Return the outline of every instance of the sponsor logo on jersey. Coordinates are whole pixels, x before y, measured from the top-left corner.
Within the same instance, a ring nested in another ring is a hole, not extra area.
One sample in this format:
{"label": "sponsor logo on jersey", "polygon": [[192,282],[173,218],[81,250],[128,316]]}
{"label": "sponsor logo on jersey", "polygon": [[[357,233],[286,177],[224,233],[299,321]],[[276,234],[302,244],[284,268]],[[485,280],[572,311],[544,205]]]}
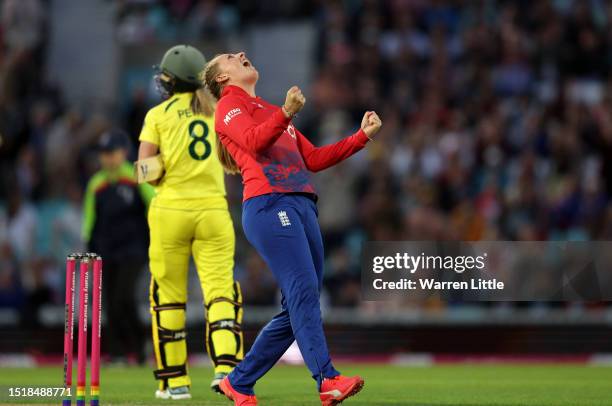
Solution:
{"label": "sponsor logo on jersey", "polygon": [[241,108],[235,108],[231,110],[225,115],[224,120],[223,120],[226,125],[229,125],[229,122],[236,116],[242,113],[240,109]]}
{"label": "sponsor logo on jersey", "polygon": [[289,124],[287,128],[287,131],[292,138],[295,139],[296,139],[295,127],[291,124]]}

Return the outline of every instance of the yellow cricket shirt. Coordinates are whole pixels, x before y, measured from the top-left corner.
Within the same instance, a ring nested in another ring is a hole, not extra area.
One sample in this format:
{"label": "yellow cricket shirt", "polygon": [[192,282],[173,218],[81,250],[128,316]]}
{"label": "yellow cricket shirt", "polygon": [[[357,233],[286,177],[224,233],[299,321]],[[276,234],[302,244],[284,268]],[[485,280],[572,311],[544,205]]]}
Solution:
{"label": "yellow cricket shirt", "polygon": [[164,164],[165,174],[156,188],[157,195],[152,203],[159,207],[182,208],[188,209],[215,208],[218,204],[227,207],[223,168],[217,157],[216,144],[216,134],[214,128],[214,116],[207,117],[193,112],[190,107],[192,97],[196,97],[191,93],[178,93],[148,111],[139,139],[157,145]]}

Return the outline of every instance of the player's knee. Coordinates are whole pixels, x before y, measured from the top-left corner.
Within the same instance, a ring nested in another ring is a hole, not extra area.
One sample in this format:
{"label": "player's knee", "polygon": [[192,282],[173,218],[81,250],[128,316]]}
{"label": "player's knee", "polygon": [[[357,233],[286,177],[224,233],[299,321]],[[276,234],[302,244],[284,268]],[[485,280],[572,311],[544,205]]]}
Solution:
{"label": "player's knee", "polygon": [[304,305],[309,306],[314,305],[319,303],[319,294],[318,283],[311,278],[301,280],[297,280],[292,284],[290,292],[287,292],[287,300],[290,307]]}
{"label": "player's knee", "polygon": [[242,298],[240,285],[236,282],[233,286],[231,295],[217,297],[207,300],[206,306],[207,314],[207,347],[209,354],[213,361],[215,367],[224,366],[235,367],[242,358],[243,349],[241,324],[242,320]]}

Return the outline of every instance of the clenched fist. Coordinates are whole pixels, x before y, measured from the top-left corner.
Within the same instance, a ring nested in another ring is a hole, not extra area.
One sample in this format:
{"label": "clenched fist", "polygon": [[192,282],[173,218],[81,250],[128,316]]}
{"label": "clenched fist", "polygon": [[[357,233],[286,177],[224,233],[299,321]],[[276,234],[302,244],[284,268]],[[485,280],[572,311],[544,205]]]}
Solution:
{"label": "clenched fist", "polygon": [[283,111],[288,118],[292,117],[296,114],[302,109],[304,105],[306,100],[298,86],[292,86],[287,92],[286,98],[285,102],[283,106]]}
{"label": "clenched fist", "polygon": [[367,111],[364,115],[361,124],[361,128],[370,139],[378,132],[382,125],[382,122],[376,112],[372,111]]}

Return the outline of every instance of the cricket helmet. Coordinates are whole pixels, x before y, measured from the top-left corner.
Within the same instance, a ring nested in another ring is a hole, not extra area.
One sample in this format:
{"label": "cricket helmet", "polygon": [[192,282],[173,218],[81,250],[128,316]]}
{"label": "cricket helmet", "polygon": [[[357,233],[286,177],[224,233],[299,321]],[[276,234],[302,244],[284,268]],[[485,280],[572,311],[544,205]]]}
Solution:
{"label": "cricket helmet", "polygon": [[167,92],[172,93],[175,91],[192,91],[202,86],[202,83],[199,77],[207,62],[203,54],[197,48],[187,45],[176,45],[169,49],[164,55],[159,65],[155,67],[158,73],[157,78],[161,85]]}

